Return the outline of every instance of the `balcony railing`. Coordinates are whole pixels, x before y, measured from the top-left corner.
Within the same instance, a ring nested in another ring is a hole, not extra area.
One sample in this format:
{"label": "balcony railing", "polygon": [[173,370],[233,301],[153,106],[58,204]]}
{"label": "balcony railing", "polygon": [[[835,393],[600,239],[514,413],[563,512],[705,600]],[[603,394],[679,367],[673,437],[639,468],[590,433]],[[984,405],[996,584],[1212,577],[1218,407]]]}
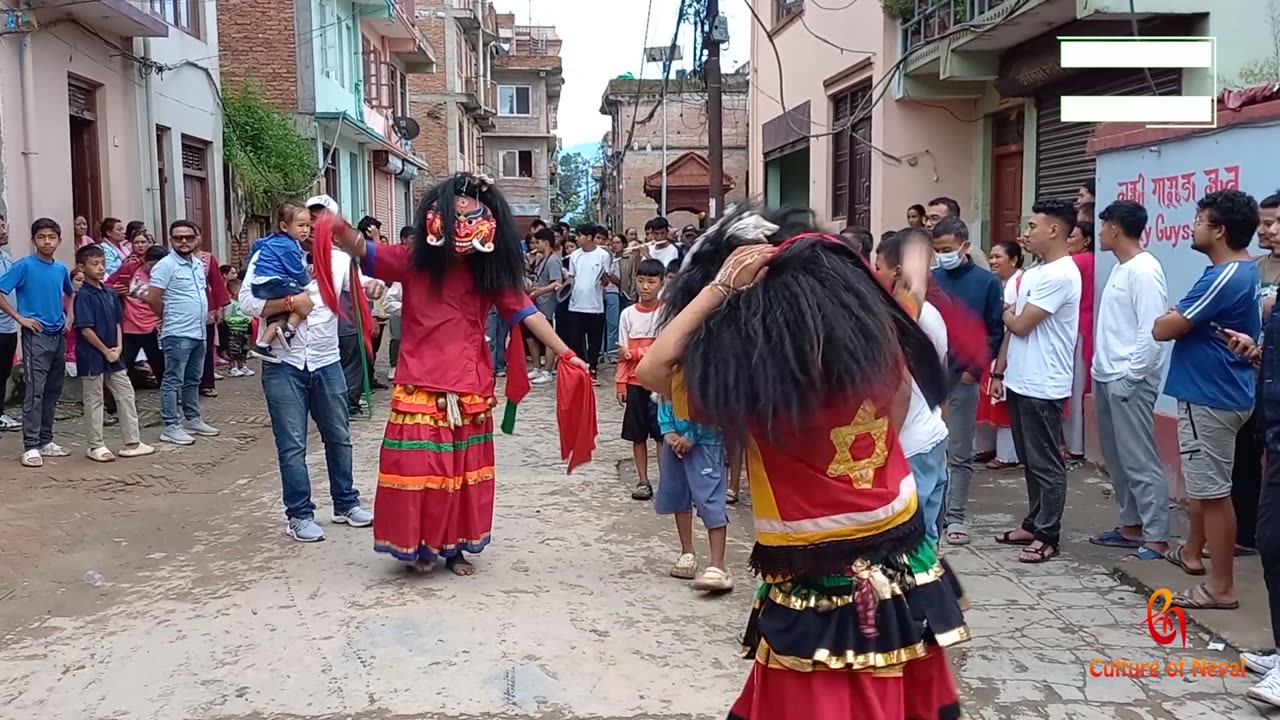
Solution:
{"label": "balcony railing", "polygon": [[899,16],[903,35],[903,49],[907,50],[926,44],[945,35],[953,28],[968,22],[1012,0],[895,0],[892,4],[898,7],[887,10]]}

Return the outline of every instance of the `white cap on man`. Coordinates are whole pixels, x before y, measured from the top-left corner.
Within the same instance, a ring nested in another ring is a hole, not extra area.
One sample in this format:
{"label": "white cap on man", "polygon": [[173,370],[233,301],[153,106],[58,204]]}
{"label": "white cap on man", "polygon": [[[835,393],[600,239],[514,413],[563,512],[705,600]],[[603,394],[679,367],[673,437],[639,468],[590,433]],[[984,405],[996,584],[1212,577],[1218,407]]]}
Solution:
{"label": "white cap on man", "polygon": [[319,195],[309,198],[305,203],[306,207],[322,206],[327,210],[335,214],[340,214],[340,208],[334,199],[327,195]]}

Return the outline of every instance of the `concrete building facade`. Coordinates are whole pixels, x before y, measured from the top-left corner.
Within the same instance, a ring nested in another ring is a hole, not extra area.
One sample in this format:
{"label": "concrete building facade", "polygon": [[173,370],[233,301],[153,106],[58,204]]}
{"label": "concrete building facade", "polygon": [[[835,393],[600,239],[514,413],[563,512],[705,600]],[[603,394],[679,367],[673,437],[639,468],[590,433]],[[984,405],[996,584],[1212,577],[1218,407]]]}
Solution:
{"label": "concrete building facade", "polygon": [[415,26],[436,50],[439,67],[435,74],[410,76],[410,112],[421,128],[421,151],[436,176],[443,176],[461,171],[482,172],[497,177],[497,168],[485,163],[482,132],[494,129],[497,112],[497,93],[492,77],[494,47],[498,40],[497,17],[490,0],[417,0]]}
{"label": "concrete building facade", "polygon": [[[661,210],[661,175],[664,164],[668,170],[667,216],[673,227],[700,223],[700,214],[709,212],[707,171],[708,135],[705,85],[698,79],[673,79],[667,83],[665,108],[666,158],[663,162],[663,84],[662,80],[617,79],[610,81],[603,95],[600,112],[611,117],[611,128],[605,138],[605,150],[599,190],[603,217],[618,232],[630,227],[640,229]],[[746,199],[751,173],[748,149],[750,130],[748,76],[743,73],[723,75],[723,137],[726,204]]]}
{"label": "concrete building facade", "polygon": [[496,88],[498,106],[493,129],[483,133],[485,165],[496,169],[505,194],[522,229],[535,218],[550,220],[559,210],[554,206],[559,140],[556,132],[559,101],[563,82],[563,68],[560,55],[562,43],[553,26],[516,26],[514,14],[497,15],[499,38],[498,52],[494,59],[492,78]]}
{"label": "concrete building facade", "polygon": [[145,178],[138,107],[139,61],[133,60],[135,38],[165,38],[172,31],[161,15],[151,14],[149,5],[121,0],[79,3],[33,3],[29,9],[18,9],[16,2],[0,4],[0,18],[6,20],[0,32],[0,212],[7,217],[12,231],[10,249],[16,257],[30,254],[29,227],[36,218],[49,217],[60,223],[65,241],[57,254],[68,262],[74,254],[73,225],[75,217],[83,215],[92,227],[106,216],[134,219],[143,217]]}
{"label": "concrete building facade", "polygon": [[223,77],[231,93],[251,85],[279,109],[296,114],[299,130],[315,143],[318,172],[315,186],[333,197],[348,217],[356,219],[369,214],[379,219],[389,236],[412,215],[413,181],[427,169],[427,162],[419,156],[411,139],[402,135],[395,118],[409,116],[409,89],[415,76],[435,72],[435,49],[414,24],[413,0],[295,0],[284,5],[243,0],[222,0],[219,13]]}

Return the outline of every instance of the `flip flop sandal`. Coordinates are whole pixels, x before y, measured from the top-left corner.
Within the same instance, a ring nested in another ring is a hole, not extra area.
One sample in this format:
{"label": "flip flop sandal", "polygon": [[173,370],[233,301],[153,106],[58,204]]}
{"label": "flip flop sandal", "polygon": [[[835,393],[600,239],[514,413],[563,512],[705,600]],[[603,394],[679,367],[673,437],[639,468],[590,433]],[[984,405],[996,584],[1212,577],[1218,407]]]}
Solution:
{"label": "flip flop sandal", "polygon": [[95,462],[104,463],[112,462],[116,459],[113,453],[106,447],[91,448],[86,454],[89,458]]}
{"label": "flip flop sandal", "polygon": [[1173,595],[1172,602],[1173,606],[1189,609],[1212,609],[1233,610],[1239,608],[1239,601],[1223,602],[1216,600],[1208,589],[1205,583],[1201,583],[1187,590],[1179,592]]}
{"label": "flip flop sandal", "polygon": [[644,501],[652,499],[653,495],[653,489],[651,485],[647,483],[638,483],[631,493],[631,499],[639,501]]}
{"label": "flip flop sandal", "polygon": [[1204,576],[1206,572],[1205,568],[1189,568],[1182,557],[1183,546],[1175,546],[1162,555],[1166,560],[1178,567],[1185,573],[1192,576]]}
{"label": "flip flop sandal", "polygon": [[[1238,544],[1234,546],[1234,551],[1233,556],[1238,558],[1254,556],[1258,554],[1258,549],[1246,547]],[[1202,559],[1211,559],[1207,548],[1201,552]]]}
{"label": "flip flop sandal", "polygon": [[1142,543],[1125,537],[1118,527],[1099,533],[1088,538],[1090,543],[1098,546],[1124,548],[1137,548],[1142,547]]}
{"label": "flip flop sandal", "polygon": [[962,546],[967,545],[971,542],[971,538],[964,526],[958,524],[949,526],[945,533],[946,542],[950,545],[957,546]]}
{"label": "flip flop sandal", "polygon": [[985,464],[987,468],[991,470],[1003,470],[1018,468],[1021,464],[1016,461],[1008,462],[997,460],[992,460]]}
{"label": "flip flop sandal", "polygon": [[1125,556],[1124,561],[1138,561],[1159,560],[1164,558],[1162,553],[1146,546],[1142,546],[1129,553]]}
{"label": "flip flop sandal", "polygon": [[1017,546],[1028,546],[1035,542],[1034,538],[1012,538],[1013,531],[1007,531],[1001,535],[995,537],[995,541],[999,544]]}
{"label": "flip flop sandal", "polygon": [[[1039,564],[1044,563],[1056,557],[1060,554],[1060,550],[1058,546],[1054,544],[1045,543],[1038,548],[1026,547],[1018,559],[1019,563],[1030,564]],[[1027,554],[1031,554],[1031,558],[1024,557]]]}
{"label": "flip flop sandal", "polygon": [[730,505],[736,504],[738,501],[738,493],[730,489],[726,491],[726,503]]}

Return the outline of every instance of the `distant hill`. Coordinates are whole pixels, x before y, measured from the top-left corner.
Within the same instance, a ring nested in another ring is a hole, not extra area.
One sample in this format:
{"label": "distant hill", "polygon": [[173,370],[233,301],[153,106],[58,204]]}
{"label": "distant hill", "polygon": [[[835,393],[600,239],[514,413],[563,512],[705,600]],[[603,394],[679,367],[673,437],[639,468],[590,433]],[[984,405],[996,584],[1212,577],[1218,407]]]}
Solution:
{"label": "distant hill", "polygon": [[561,151],[561,154],[576,153],[580,154],[593,162],[598,159],[599,142],[587,142],[569,146],[564,146]]}

